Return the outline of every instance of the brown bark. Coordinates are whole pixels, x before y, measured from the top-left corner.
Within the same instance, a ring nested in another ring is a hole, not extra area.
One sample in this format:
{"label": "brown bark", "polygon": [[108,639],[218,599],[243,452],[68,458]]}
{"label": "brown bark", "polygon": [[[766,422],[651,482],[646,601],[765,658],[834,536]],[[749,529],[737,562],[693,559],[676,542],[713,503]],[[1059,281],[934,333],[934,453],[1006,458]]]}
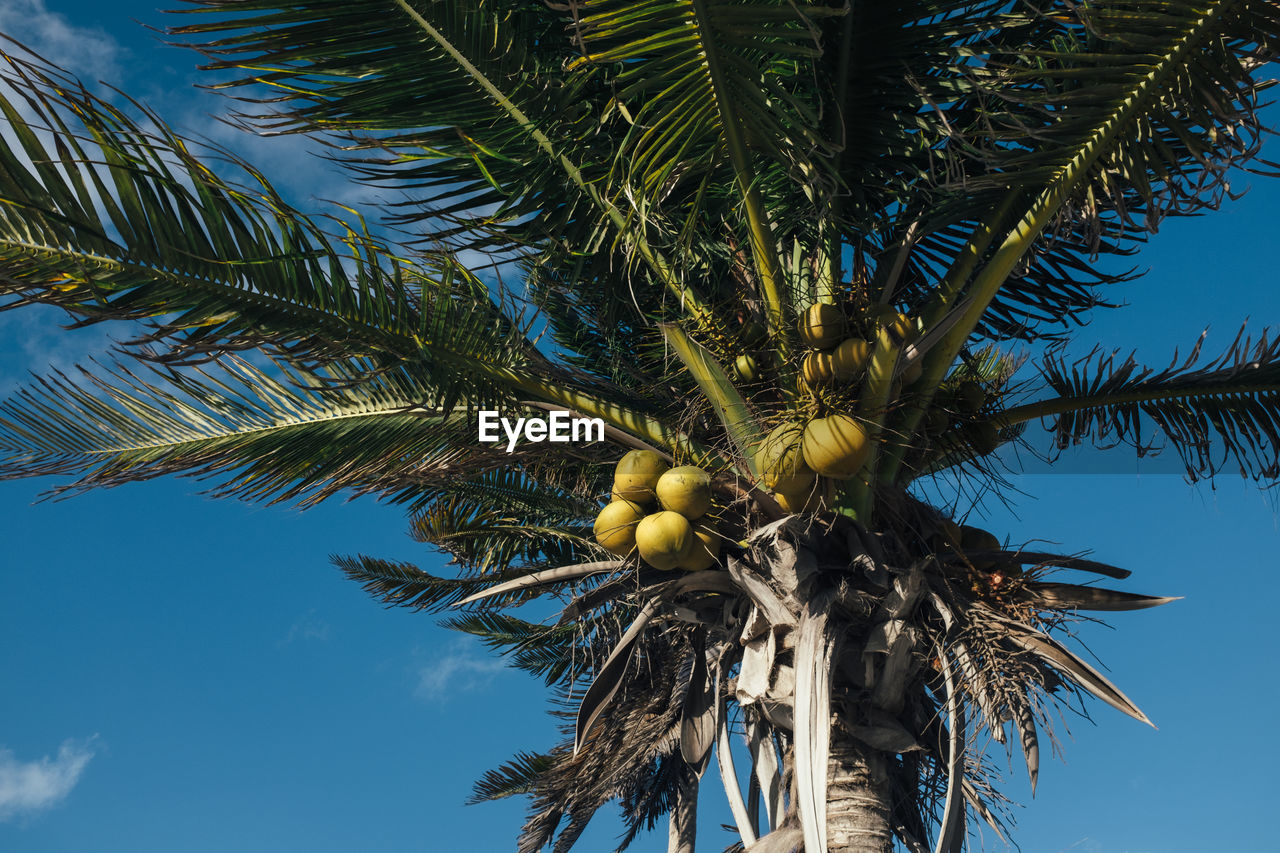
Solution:
{"label": "brown bark", "polygon": [[829,853],[892,853],[894,839],[891,823],[890,783],[886,755],[860,744],[835,724],[832,728],[828,772],[827,822],[828,826],[827,839]]}

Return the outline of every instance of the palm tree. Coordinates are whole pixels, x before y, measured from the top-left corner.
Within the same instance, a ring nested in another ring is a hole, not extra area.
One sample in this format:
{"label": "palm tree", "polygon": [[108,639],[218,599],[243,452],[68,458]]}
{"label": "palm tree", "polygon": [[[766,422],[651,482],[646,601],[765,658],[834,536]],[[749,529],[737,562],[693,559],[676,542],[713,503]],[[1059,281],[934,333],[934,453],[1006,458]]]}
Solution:
{"label": "palm tree", "polygon": [[[1031,550],[964,523],[979,490],[999,490],[1028,423],[1047,422],[1057,445],[1124,442],[1149,452],[1153,433],[1200,479],[1230,464],[1267,483],[1280,472],[1280,346],[1266,334],[1153,371],[1122,355],[1079,355],[1075,329],[1129,274],[1104,272],[1099,259],[1132,254],[1163,219],[1218,207],[1236,170],[1256,168],[1264,128],[1258,99],[1280,35],[1280,7],[1248,0],[1095,2],[808,2],[673,0],[196,2],[171,36],[202,51],[257,132],[314,134],[357,179],[397,191],[376,232],[352,209],[310,217],[291,206],[261,173],[224,151],[203,150],[137,104],[113,105],[17,47],[5,52],[0,178],[0,285],[11,306],[51,302],[81,322],[133,324],[114,361],[37,380],[0,406],[0,468],[5,476],[71,475],[70,492],[177,473],[215,478],[215,495],[310,504],[338,493],[373,495],[407,509],[413,535],[454,557],[454,577],[362,555],[337,562],[382,601],[439,613],[545,679],[565,719],[565,742],[517,757],[476,783],[477,799],[529,794],[532,807],[518,849],[569,849],[599,806],[619,799],[629,827],[622,847],[669,815],[671,851],[693,851],[699,782],[714,753],[743,847],[753,851],[960,851],[971,819],[1000,826],[1001,798],[972,742],[979,734],[1019,745],[1034,786],[1050,707],[1088,694],[1143,722],[1143,712],[1062,641],[1075,612],[1137,609],[1169,600],[1047,578],[1056,569],[1121,579],[1127,571],[1081,557]],[[484,410],[515,419],[561,412],[602,422],[605,441],[483,443],[476,434]],[[540,596],[554,604],[554,622],[530,623],[506,611]],[[929,503],[924,489],[941,481],[955,486],[952,501]],[[1015,344],[1042,353],[1033,367],[1012,356]]]}

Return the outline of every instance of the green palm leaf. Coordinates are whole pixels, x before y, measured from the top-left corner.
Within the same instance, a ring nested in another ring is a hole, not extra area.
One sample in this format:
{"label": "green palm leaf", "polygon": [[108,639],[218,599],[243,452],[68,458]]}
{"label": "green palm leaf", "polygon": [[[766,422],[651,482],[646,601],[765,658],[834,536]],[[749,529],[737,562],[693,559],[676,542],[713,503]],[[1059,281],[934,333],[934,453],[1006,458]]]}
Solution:
{"label": "green palm leaf", "polygon": [[[511,458],[496,446],[475,444],[475,426],[465,409],[434,409],[432,395],[411,373],[386,372],[358,383],[324,387],[314,378],[277,365],[273,375],[242,360],[226,357],[218,370],[148,368],[149,376],[118,366],[101,375],[82,370],[78,382],[61,373],[35,381],[0,406],[0,452],[7,477],[76,474],[79,479],[52,492],[79,491],[177,473],[218,479],[213,494],[273,502],[299,500],[308,505],[343,490],[379,494],[396,501],[412,500],[452,477],[457,465],[501,468]],[[320,378],[342,383],[351,377],[333,368]]]}
{"label": "green palm leaf", "polygon": [[0,139],[0,289],[11,306],[31,301],[52,301],[89,320],[120,319],[148,321],[154,326],[146,340],[166,346],[165,357],[183,358],[257,346],[290,353],[294,358],[327,358],[342,353],[409,352],[432,321],[418,310],[419,289],[388,251],[353,224],[335,238],[286,204],[261,174],[223,150],[210,153],[230,161],[253,186],[238,187],[220,178],[154,115],[142,111],[147,129],[58,71],[3,55],[8,70],[0,83],[0,108],[13,130],[17,146]]}
{"label": "green palm leaf", "polygon": [[1006,425],[1039,418],[1053,418],[1052,432],[1060,449],[1089,439],[1100,445],[1127,443],[1143,454],[1158,452],[1161,438],[1178,454],[1191,480],[1212,476],[1233,460],[1242,476],[1269,481],[1280,476],[1280,343],[1264,333],[1255,343],[1241,333],[1223,355],[1199,364],[1203,336],[1186,359],[1158,371],[1140,366],[1132,355],[1122,360],[1115,354],[1096,353],[1071,362],[1058,352],[1047,357],[1041,370],[1058,397],[1009,409],[996,419]]}

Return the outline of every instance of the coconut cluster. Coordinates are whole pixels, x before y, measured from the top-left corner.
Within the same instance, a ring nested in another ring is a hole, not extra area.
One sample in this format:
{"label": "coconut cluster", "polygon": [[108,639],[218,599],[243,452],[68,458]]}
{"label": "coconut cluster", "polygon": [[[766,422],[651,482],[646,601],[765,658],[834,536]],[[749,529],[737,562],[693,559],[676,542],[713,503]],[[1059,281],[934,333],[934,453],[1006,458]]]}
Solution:
{"label": "coconut cluster", "polygon": [[942,446],[965,447],[970,448],[980,455],[986,455],[997,449],[1001,441],[997,427],[989,420],[975,420],[986,404],[988,395],[981,382],[974,380],[965,380],[941,396],[940,405],[931,409],[923,425],[926,433],[938,438]]}
{"label": "coconut cluster", "polygon": [[[808,348],[801,365],[802,378],[812,387],[833,383],[847,384],[859,381],[866,371],[874,343],[881,329],[886,329],[900,346],[914,341],[919,335],[914,319],[888,306],[878,306],[869,313],[864,336],[850,334],[850,324],[841,309],[831,303],[817,303],[807,308],[798,321],[798,334]],[[920,377],[921,367],[918,360],[904,371],[901,381],[908,386]]]}
{"label": "coconut cluster", "polygon": [[611,500],[597,516],[593,527],[596,542],[612,553],[625,557],[635,549],[646,563],[658,569],[696,571],[710,568],[719,557],[720,538],[706,516],[713,505],[710,474],[697,466],[672,467],[656,452],[635,449],[624,455],[616,467]]}
{"label": "coconut cluster", "polygon": [[834,481],[853,477],[867,460],[870,450],[867,432],[858,419],[843,413],[804,422],[788,421],[778,425],[762,441],[755,453],[755,462],[764,486],[772,492],[784,510],[797,513],[818,510],[831,496]]}

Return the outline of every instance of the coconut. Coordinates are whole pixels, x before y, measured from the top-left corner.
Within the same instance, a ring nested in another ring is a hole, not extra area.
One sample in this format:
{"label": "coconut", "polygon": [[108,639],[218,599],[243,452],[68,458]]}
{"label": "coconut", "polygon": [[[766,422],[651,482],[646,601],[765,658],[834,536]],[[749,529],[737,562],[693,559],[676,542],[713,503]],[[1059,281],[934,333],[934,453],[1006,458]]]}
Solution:
{"label": "coconut", "polygon": [[950,423],[950,419],[947,413],[943,410],[935,407],[928,410],[923,419],[923,428],[926,434],[937,436],[946,431]]}
{"label": "coconut", "polygon": [[892,337],[900,343],[913,342],[918,336],[918,330],[914,319],[905,313],[893,311],[881,317],[881,325],[889,330]]}
{"label": "coconut", "polygon": [[935,552],[942,552],[959,548],[962,538],[962,527],[949,518],[943,518],[938,521],[939,528],[931,538],[931,543]]}
{"label": "coconut", "polygon": [[963,430],[964,439],[973,450],[980,455],[987,455],[995,451],[1001,443],[997,427],[991,421],[982,421],[967,425]]}
{"label": "coconut", "polygon": [[847,324],[846,319],[841,311],[834,305],[823,303],[816,303],[808,308],[801,317],[798,324],[798,330],[803,343],[815,349],[826,349],[835,345],[845,333]]}
{"label": "coconut", "polygon": [[656,484],[656,494],[661,505],[664,509],[680,513],[687,519],[692,520],[699,518],[709,510],[712,504],[710,475],[704,470],[695,466],[682,466],[669,470],[661,475]]}
{"label": "coconut", "polygon": [[659,477],[671,467],[657,452],[646,450],[632,450],[625,454],[619,462],[615,470],[613,494],[618,498],[643,503],[651,502],[655,496],[655,488]]}
{"label": "coconut", "polygon": [[763,346],[768,340],[768,333],[764,326],[753,320],[748,320],[740,327],[739,334],[739,338],[745,346],[753,348]]}
{"label": "coconut", "polygon": [[827,481],[825,486],[819,483],[815,483],[808,488],[797,492],[775,492],[774,496],[779,505],[784,511],[794,514],[810,514],[826,509],[834,493],[833,483]]}
{"label": "coconut", "polygon": [[694,540],[687,555],[679,561],[678,568],[690,571],[700,571],[709,568],[716,563],[720,553],[721,545],[721,536],[703,521],[693,525]]}
{"label": "coconut", "polygon": [[744,354],[738,356],[735,360],[733,368],[736,376],[741,382],[747,383],[754,382],[758,376],[758,366],[755,358],[749,354]]}
{"label": "coconut", "polygon": [[[967,552],[992,551],[1002,550],[1002,543],[994,534],[982,529],[966,525],[961,527],[960,544],[963,550]],[[998,561],[989,559],[972,560],[974,567],[979,569],[988,570],[996,566]]]}
{"label": "coconut", "polygon": [[805,354],[801,368],[802,376],[806,384],[813,386],[831,381],[835,376],[832,355],[826,352],[812,351]]}
{"label": "coconut", "polygon": [[661,511],[645,517],[638,525],[635,531],[635,541],[641,557],[647,563],[656,568],[666,570],[673,569],[688,556],[696,539],[691,523],[682,515],[673,511]]}
{"label": "coconut", "polygon": [[797,422],[784,422],[771,431],[756,450],[755,462],[764,486],[772,491],[799,492],[810,488],[815,474],[804,462],[801,446],[805,428]]}
{"label": "coconut", "polygon": [[626,555],[636,546],[635,534],[637,526],[646,514],[638,503],[626,500],[618,500],[610,503],[601,510],[594,523],[593,530],[597,542],[608,551],[617,555]]}
{"label": "coconut", "polygon": [[848,415],[838,414],[832,416],[813,420],[805,428],[802,445],[804,461],[810,469],[823,476],[839,479],[851,477],[862,467],[870,452],[871,447],[864,429],[858,420]]}
{"label": "coconut", "polygon": [[986,400],[987,394],[981,383],[971,380],[966,380],[958,385],[953,393],[953,406],[962,413],[974,414],[981,410]]}
{"label": "coconut", "polygon": [[842,341],[830,355],[832,373],[837,381],[848,382],[858,378],[865,370],[869,359],[870,347],[867,342],[859,338],[852,338]]}

